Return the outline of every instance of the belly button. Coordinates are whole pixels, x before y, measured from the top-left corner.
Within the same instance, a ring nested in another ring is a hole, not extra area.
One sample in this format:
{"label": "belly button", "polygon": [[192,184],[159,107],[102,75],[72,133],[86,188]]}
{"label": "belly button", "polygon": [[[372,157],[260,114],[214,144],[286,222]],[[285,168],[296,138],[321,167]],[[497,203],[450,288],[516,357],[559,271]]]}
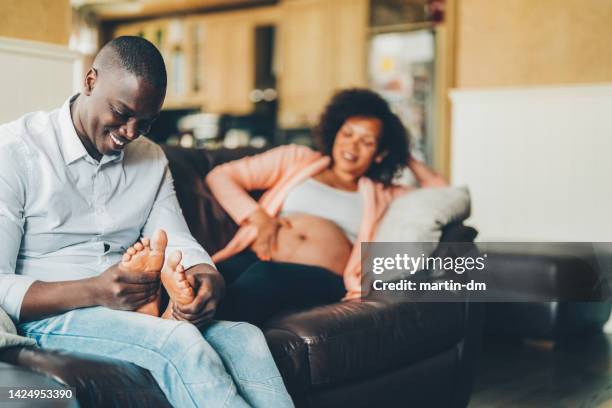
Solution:
{"label": "belly button", "polygon": [[307,239],[307,236],[304,234],[300,233],[299,235],[298,233],[298,238],[303,241]]}

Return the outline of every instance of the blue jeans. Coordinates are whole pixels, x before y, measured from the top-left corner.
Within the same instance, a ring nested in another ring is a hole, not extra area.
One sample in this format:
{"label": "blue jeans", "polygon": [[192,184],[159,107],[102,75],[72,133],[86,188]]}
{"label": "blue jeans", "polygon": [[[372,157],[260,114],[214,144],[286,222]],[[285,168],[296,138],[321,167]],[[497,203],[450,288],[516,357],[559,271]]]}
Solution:
{"label": "blue jeans", "polygon": [[292,407],[293,405],[261,331],[256,326],[240,322],[215,321],[201,331],[190,323],[163,319],[139,313],[114,310],[102,307],[93,307],[71,311],[64,314],[37,321],[21,324],[19,329],[23,334],[36,340],[40,347],[86,353],[128,361],[149,370],[173,406],[180,407]]}

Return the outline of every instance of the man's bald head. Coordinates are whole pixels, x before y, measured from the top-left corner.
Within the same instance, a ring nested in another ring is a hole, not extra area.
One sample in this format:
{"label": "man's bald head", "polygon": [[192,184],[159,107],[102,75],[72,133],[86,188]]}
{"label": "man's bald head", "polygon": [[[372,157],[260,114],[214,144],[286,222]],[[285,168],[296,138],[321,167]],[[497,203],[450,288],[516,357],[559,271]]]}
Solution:
{"label": "man's bald head", "polygon": [[107,43],[98,53],[93,63],[93,67],[98,71],[112,71],[118,74],[121,70],[128,72],[150,84],[157,89],[165,91],[167,83],[167,75],[163,57],[155,46],[147,40],[140,37],[132,36],[121,36]]}
{"label": "man's bald head", "polygon": [[78,134],[91,157],[99,161],[103,155],[112,155],[117,154],[138,137],[149,132],[154,121],[158,117],[164,101],[167,81],[167,76],[163,58],[155,46],[143,38],[125,36],[111,41],[102,48],[96,57],[92,67],[86,74],[82,93],[77,96],[72,105],[73,122]]}

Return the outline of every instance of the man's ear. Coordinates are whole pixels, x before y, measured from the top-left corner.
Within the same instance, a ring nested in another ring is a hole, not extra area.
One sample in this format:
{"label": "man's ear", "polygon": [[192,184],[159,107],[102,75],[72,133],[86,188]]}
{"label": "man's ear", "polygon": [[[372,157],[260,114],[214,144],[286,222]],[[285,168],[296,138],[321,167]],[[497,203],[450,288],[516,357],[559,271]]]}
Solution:
{"label": "man's ear", "polygon": [[84,92],[84,94],[89,96],[94,88],[97,78],[97,72],[95,68],[91,67],[88,71],[85,77]]}

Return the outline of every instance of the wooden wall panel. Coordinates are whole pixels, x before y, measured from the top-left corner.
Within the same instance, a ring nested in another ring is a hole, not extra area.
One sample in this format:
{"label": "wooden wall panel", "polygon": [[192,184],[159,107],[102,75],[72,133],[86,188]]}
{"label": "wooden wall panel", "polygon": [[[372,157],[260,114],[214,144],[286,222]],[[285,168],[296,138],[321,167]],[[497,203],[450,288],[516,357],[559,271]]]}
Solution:
{"label": "wooden wall panel", "polygon": [[457,55],[457,86],[461,88],[588,83],[612,81],[612,0],[458,0]]}
{"label": "wooden wall panel", "polygon": [[0,36],[64,45],[67,45],[70,37],[71,11],[69,0],[1,0],[0,5]]}

